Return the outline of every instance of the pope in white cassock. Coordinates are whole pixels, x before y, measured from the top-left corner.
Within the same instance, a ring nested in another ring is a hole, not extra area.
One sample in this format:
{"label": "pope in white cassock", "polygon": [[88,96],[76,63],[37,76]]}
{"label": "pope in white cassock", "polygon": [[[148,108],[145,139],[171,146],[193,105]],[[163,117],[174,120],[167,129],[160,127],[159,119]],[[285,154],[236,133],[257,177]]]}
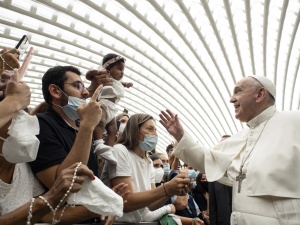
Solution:
{"label": "pope in white cassock", "polygon": [[236,118],[242,122],[248,123],[246,128],[212,148],[203,146],[186,134],[177,116],[169,110],[160,114],[160,122],[177,141],[178,145],[174,150],[173,154],[189,165],[201,171],[205,171],[208,181],[216,181],[233,187],[233,205],[231,219],[231,225],[300,225],[300,111],[278,112],[275,107],[276,91],[274,84],[266,77],[253,75],[243,79],[236,84],[230,102],[234,105]]}

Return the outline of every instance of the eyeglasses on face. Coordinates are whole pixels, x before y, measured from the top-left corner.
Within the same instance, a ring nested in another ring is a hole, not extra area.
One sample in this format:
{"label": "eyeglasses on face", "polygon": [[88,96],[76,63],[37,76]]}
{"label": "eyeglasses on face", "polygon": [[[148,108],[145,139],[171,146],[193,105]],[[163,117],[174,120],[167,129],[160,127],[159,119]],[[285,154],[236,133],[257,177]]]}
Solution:
{"label": "eyeglasses on face", "polygon": [[85,90],[86,90],[86,88],[83,83],[79,81],[75,81],[75,82],[68,83],[64,83],[64,84],[68,84],[72,85],[72,86],[77,88],[81,93]]}

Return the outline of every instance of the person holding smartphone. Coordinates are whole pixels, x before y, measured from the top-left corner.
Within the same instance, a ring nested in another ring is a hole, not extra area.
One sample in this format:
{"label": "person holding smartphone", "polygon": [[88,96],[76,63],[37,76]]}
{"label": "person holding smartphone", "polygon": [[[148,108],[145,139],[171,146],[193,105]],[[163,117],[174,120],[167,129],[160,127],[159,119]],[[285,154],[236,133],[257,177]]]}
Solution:
{"label": "person holding smartphone", "polygon": [[20,68],[20,64],[18,60],[18,57],[20,53],[19,50],[14,48],[15,49],[8,50],[7,48],[3,48],[0,53],[0,95],[0,99],[3,99],[4,97],[4,93],[3,91],[5,90],[7,83],[12,75],[13,75],[13,69],[15,68],[19,69]]}
{"label": "person holding smartphone", "polygon": [[[37,148],[29,142],[25,145],[19,142],[14,142],[10,135],[8,135],[8,131],[11,124],[11,119],[22,109],[29,105],[31,95],[29,86],[19,80],[18,70],[14,69],[10,78],[6,84],[5,97],[0,103],[0,194],[0,225],[22,224],[29,222],[33,223],[42,220],[48,213],[51,217],[51,211],[49,207],[41,198],[37,197],[41,195],[51,205],[56,206],[67,192],[71,185],[74,172],[78,164],[74,164],[60,173],[52,187],[46,192],[44,188],[33,175],[27,162],[31,158],[25,157],[21,157],[24,150],[30,156],[33,151],[37,151]],[[74,222],[98,216],[81,207],[76,209],[68,208],[64,214],[63,221]],[[93,172],[85,166],[81,165],[77,170],[77,175],[86,176],[90,179],[94,179]],[[78,179],[69,191],[76,192],[80,190],[83,180]],[[81,208],[81,214],[71,219],[72,211],[79,213]],[[62,213],[62,209],[58,209],[58,213]],[[47,222],[51,221],[46,219],[43,221]],[[33,216],[28,220],[29,215]]]}
{"label": "person holding smartphone", "polygon": [[[15,48],[8,50],[7,48],[3,48],[0,53],[0,73],[1,77],[0,78],[0,100],[4,98],[4,93],[3,91],[6,87],[7,82],[9,81],[14,72],[13,71],[15,68],[19,70],[20,66],[19,59],[26,50],[29,45],[29,41],[27,36],[23,34],[23,36],[17,44]],[[29,62],[26,62],[22,70],[24,73],[26,69]],[[22,77],[24,75],[22,71]]]}

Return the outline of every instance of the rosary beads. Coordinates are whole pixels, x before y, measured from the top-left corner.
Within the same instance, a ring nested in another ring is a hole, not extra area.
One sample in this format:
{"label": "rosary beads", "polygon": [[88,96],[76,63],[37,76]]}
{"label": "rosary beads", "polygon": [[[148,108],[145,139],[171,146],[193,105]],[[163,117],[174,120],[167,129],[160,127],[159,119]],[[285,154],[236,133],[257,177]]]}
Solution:
{"label": "rosary beads", "polygon": [[[73,187],[74,184],[77,177],[77,173],[78,169],[82,163],[80,161],[76,167],[74,172],[72,180],[69,188],[62,198],[58,204],[54,209],[47,200],[47,199],[42,196],[39,196],[39,198],[43,200],[50,209],[53,215],[52,222],[53,225],[58,223],[61,219],[65,210],[69,205],[70,204],[66,204],[62,210],[60,217],[57,221],[55,218],[55,216],[58,209],[62,204],[70,192]],[[30,221],[32,217],[32,207],[35,200],[35,198],[32,198],[28,213],[27,221],[26,225],[31,225],[31,223]]]}

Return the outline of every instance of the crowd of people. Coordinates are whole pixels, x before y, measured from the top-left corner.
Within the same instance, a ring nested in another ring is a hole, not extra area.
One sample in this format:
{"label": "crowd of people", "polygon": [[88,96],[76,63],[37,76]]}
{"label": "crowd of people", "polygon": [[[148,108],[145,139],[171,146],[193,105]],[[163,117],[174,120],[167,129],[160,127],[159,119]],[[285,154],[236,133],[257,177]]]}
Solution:
{"label": "crowd of people", "polygon": [[262,76],[251,76],[244,78],[236,84],[230,101],[234,106],[236,118],[248,124],[245,129],[231,136],[225,134],[219,144],[213,147],[203,146],[186,134],[176,114],[169,110],[161,111],[160,122],[176,140],[166,147],[166,152],[162,153],[155,150],[158,140],[157,126],[153,116],[141,113],[129,116],[127,109],[117,116],[117,103],[124,98],[125,88],[130,88],[134,84],[122,82],[126,60],[123,56],[112,53],[105,55],[98,69],[88,71],[85,75],[91,84],[86,88],[81,78],[81,72],[74,66],[57,66],[47,69],[42,78],[42,90],[45,101],[32,110],[28,110],[31,94],[29,86],[20,79],[18,70],[20,66],[18,49],[4,49],[0,53],[0,180],[0,225],[37,223],[68,224],[83,222],[94,223],[104,220],[107,225],[117,222],[148,222],[159,221],[164,225],[165,217],[177,224],[189,225],[226,224],[250,225],[254,224],[279,225],[291,225],[300,224],[300,190],[298,186],[300,179],[298,164],[300,157],[300,112],[278,112],[275,107],[276,88],[270,80]]}

